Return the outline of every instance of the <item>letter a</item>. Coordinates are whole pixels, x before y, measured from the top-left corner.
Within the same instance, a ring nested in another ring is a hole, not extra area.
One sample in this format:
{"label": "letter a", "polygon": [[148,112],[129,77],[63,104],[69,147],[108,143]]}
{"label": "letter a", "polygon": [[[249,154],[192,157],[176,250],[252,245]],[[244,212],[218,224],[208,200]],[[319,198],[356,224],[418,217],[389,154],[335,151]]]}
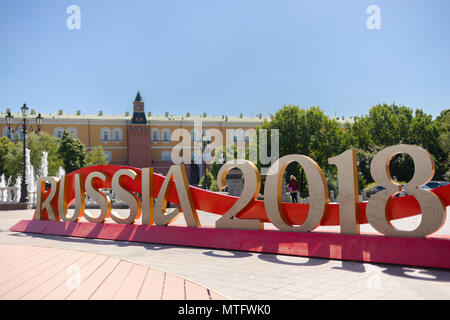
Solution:
{"label": "letter a", "polygon": [[[188,183],[185,169],[183,164],[180,165],[173,165],[170,169],[162,185],[157,199],[156,199],[154,211],[154,220],[155,224],[165,226],[169,224],[175,220],[182,211],[188,227],[196,227],[200,226],[199,220],[193,200],[191,196]],[[169,214],[165,214],[167,201],[173,183],[175,185],[180,203],[179,207]]]}
{"label": "letter a", "polygon": [[366,13],[372,15],[368,17],[366,24],[368,29],[371,30],[380,30],[381,28],[381,11],[379,6],[375,5],[372,5],[367,8]]}
{"label": "letter a", "polygon": [[68,14],[72,14],[67,18],[66,23],[66,25],[69,30],[80,29],[81,29],[81,11],[79,6],[75,5],[71,5],[67,8],[66,13]]}

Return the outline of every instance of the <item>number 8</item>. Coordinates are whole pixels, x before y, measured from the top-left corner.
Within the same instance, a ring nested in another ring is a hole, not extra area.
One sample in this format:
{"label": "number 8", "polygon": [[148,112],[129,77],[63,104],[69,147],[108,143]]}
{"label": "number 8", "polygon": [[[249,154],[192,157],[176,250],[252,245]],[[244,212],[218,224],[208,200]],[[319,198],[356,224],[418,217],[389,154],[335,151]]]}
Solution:
{"label": "number 8", "polygon": [[[427,151],[417,146],[407,145],[403,144],[386,148],[377,153],[372,160],[370,169],[372,177],[377,184],[385,188],[370,198],[367,205],[366,210],[367,219],[374,228],[381,233],[387,236],[418,237],[424,237],[437,231],[444,224],[446,217],[445,208],[439,198],[434,193],[418,188],[430,181],[434,174],[435,168],[433,159]],[[422,216],[421,223],[415,230],[409,231],[405,231],[397,229],[392,225],[388,218],[388,212],[389,204],[393,194],[401,191],[401,185],[393,182],[389,172],[389,166],[391,158],[398,153],[406,153],[413,159],[414,165],[414,176],[404,187],[404,191],[414,196],[420,205]]]}

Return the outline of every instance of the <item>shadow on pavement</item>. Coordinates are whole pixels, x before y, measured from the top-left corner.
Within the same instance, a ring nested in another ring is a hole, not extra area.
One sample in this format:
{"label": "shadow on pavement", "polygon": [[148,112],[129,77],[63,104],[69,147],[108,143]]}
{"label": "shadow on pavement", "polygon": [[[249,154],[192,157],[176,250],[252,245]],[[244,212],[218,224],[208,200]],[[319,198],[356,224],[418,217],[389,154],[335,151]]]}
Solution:
{"label": "shadow on pavement", "polygon": [[[163,250],[184,247],[182,246],[177,246],[147,243],[108,240],[85,238],[73,238],[61,236],[27,233],[11,233],[9,236],[21,238],[28,237],[39,239],[51,240],[63,244],[63,243],[88,244],[99,246],[132,247],[138,247],[153,251]],[[393,276],[401,278],[427,281],[434,282],[450,282],[450,270],[418,267],[412,267],[397,265],[379,264],[373,263],[372,265],[379,267],[381,272]],[[326,264],[333,260],[326,259],[272,254],[263,254],[261,253],[256,256],[261,260],[272,263],[283,265],[300,266],[317,266]],[[185,248],[206,249],[202,254],[212,257],[230,259],[250,257],[257,253],[241,251],[233,251],[207,248],[187,247]],[[361,273],[367,272],[364,264],[360,262],[342,260],[340,266],[335,266],[331,268],[333,269]],[[46,246],[46,243],[36,243],[37,246]],[[284,257],[293,261],[283,261]],[[77,250],[83,250],[83,248],[71,248]],[[101,249],[97,252],[102,253]],[[26,246],[31,244],[22,244]]]}
{"label": "shadow on pavement", "polygon": [[450,282],[450,273],[448,270],[438,269],[420,269],[412,267],[396,266],[386,265],[381,266],[386,269],[381,272],[390,275],[405,278],[419,280],[431,281],[442,282]]}
{"label": "shadow on pavement", "polygon": [[[209,251],[203,252],[203,254],[211,257],[226,258],[244,258],[252,256],[252,254],[247,252],[236,251],[218,250],[213,250]],[[225,252],[228,254],[219,254],[223,252]]]}
{"label": "shadow on pavement", "polygon": [[[102,245],[121,247],[141,247],[145,248],[149,250],[161,250],[173,248],[174,246],[163,245],[147,243],[130,242],[122,241],[105,240],[101,239],[83,238],[73,238],[61,236],[49,235],[42,234],[22,233],[14,233],[10,236],[19,237],[29,237],[50,240],[55,240],[59,242],[66,242],[87,244]],[[42,245],[41,243],[36,245]]]}
{"label": "shadow on pavement", "polygon": [[331,267],[334,269],[338,270],[342,270],[354,272],[362,273],[366,272],[366,270],[363,264],[364,263],[359,262],[342,260],[341,263],[342,263],[340,267]]}
{"label": "shadow on pavement", "polygon": [[[264,254],[260,254],[259,253],[258,258],[264,261],[274,263],[286,265],[299,266],[316,266],[325,264],[329,262],[329,260],[317,258],[311,258],[301,257],[295,256],[295,258],[298,258],[302,260],[307,259],[307,261],[295,262],[285,261],[281,260],[279,255]],[[291,256],[285,256],[288,257],[293,257]]]}

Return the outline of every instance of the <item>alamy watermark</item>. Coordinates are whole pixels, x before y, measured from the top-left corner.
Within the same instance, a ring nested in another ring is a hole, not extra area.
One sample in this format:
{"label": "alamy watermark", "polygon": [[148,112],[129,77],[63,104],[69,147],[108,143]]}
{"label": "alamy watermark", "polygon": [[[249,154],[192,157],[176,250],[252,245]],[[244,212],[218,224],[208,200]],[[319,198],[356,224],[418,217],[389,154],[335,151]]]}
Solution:
{"label": "alamy watermark", "polygon": [[[259,163],[263,166],[272,166],[279,158],[279,129],[273,129],[269,130],[261,129],[257,132],[255,128],[243,129],[225,129],[225,137],[222,131],[216,128],[203,129],[202,121],[195,121],[193,129],[189,130],[184,128],[180,128],[173,131],[171,137],[171,141],[178,141],[178,144],[173,147],[171,154],[171,159],[174,164],[205,164],[209,165],[214,163],[221,164],[234,160],[237,163],[245,159],[255,164]],[[268,140],[270,134],[270,152]]]}
{"label": "alamy watermark", "polygon": [[81,270],[79,266],[75,265],[70,265],[68,268],[67,266],[66,273],[71,276],[67,279],[66,284],[66,285],[69,290],[74,290],[79,288],[81,284]]}
{"label": "alamy watermark", "polygon": [[367,8],[366,13],[371,16],[367,17],[366,25],[369,30],[380,30],[381,28],[381,10],[379,6],[375,5],[371,5]]}
{"label": "alamy watermark", "polygon": [[370,290],[377,290],[381,289],[381,269],[378,267],[371,265],[369,265],[367,270],[371,275],[367,278],[366,283],[366,287]]}
{"label": "alamy watermark", "polygon": [[66,22],[66,27],[70,30],[80,30],[81,28],[81,10],[79,6],[77,5],[71,5],[66,9],[66,13],[70,15],[67,19]]}

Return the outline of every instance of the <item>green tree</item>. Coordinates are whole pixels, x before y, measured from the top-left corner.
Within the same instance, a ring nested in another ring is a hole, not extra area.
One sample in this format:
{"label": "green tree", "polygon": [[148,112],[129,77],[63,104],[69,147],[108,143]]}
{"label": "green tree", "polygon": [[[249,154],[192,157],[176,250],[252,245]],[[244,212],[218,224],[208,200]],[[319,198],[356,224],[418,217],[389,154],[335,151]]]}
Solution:
{"label": "green tree", "polygon": [[86,166],[105,165],[109,164],[108,163],[108,158],[104,152],[103,148],[99,146],[89,152],[88,153],[86,157]]}
{"label": "green tree", "polygon": [[9,138],[5,137],[0,137],[0,176],[4,174],[6,179],[10,178],[14,181],[17,176],[20,172],[21,167],[22,163],[22,156],[19,157],[20,152],[21,148],[21,144],[19,146],[12,142]]}
{"label": "green tree", "polygon": [[[422,147],[428,151],[434,158],[436,167],[436,171],[434,179],[441,179],[444,174],[448,169],[448,154],[440,144],[436,143],[444,130],[440,120],[433,121],[431,116],[418,109],[414,112],[412,108],[390,104],[380,104],[371,108],[368,115],[359,118],[355,118],[353,124],[346,124],[345,142],[346,148],[353,147],[358,148],[358,157],[360,160],[360,169],[363,173],[364,179],[368,182],[373,181],[370,175],[370,162],[376,152],[385,147],[401,143],[417,145]],[[390,166],[390,172],[392,176],[396,176],[398,180],[405,181],[410,180],[414,172],[414,166],[412,160],[408,155],[401,154],[393,157]]]}
{"label": "green tree", "polygon": [[[15,182],[18,176],[22,174],[23,160],[23,146],[22,142],[12,143],[11,147],[6,155],[5,159],[4,168],[6,172],[5,177],[10,178],[11,182]],[[14,140],[18,141],[18,139]]]}
{"label": "green tree", "polygon": [[73,135],[69,131],[64,131],[62,136],[61,141],[58,152],[63,161],[63,166],[66,173],[69,173],[73,171],[77,170],[86,166],[86,154],[85,147],[79,139],[74,139]]}
{"label": "green tree", "polygon": [[442,169],[447,171],[443,174],[443,178],[450,182],[450,145],[450,109],[445,109],[447,110],[442,111],[440,116],[435,120],[440,126],[442,132],[439,137],[439,144],[442,148],[443,152],[442,158],[444,158],[444,163],[447,165]]}
{"label": "green tree", "polygon": [[347,122],[344,126],[344,145],[348,147],[352,147],[356,149],[365,150],[369,150],[374,143],[371,138],[369,131],[368,124],[368,117],[353,117],[353,123]]}
{"label": "green tree", "polygon": [[383,105],[377,105],[371,108],[367,117],[367,125],[371,139],[376,145],[389,146],[397,144],[402,142],[407,144],[410,139],[410,125],[413,119],[413,109],[403,106],[381,104]]}
{"label": "green tree", "polygon": [[[301,154],[313,158],[324,171],[334,170],[328,163],[328,158],[341,153],[345,150],[345,134],[335,119],[331,119],[318,107],[314,106],[308,109],[301,109],[295,105],[287,105],[280,109],[275,114],[270,116],[270,120],[263,123],[262,128],[267,130],[278,129],[280,138],[279,145],[279,153],[280,157],[290,154]],[[307,184],[306,177],[297,163],[291,163],[286,170],[286,180],[291,175],[296,176],[299,181],[302,197],[307,190]],[[270,139],[268,139],[269,148],[270,150]]]}
{"label": "green tree", "polygon": [[42,156],[44,151],[48,153],[47,162],[48,160],[48,176],[56,176],[58,172],[59,168],[63,166],[63,161],[58,152],[60,145],[61,140],[44,132],[40,132],[39,134],[30,134],[27,138],[27,148],[30,149],[31,157],[31,163],[33,166],[36,174],[39,175],[39,171],[41,167]]}
{"label": "green tree", "polygon": [[212,174],[210,169],[209,169],[205,171],[207,172],[206,173],[200,180],[199,185],[203,186],[205,179],[206,176],[206,181],[207,189],[215,192],[220,191],[215,176]]}

